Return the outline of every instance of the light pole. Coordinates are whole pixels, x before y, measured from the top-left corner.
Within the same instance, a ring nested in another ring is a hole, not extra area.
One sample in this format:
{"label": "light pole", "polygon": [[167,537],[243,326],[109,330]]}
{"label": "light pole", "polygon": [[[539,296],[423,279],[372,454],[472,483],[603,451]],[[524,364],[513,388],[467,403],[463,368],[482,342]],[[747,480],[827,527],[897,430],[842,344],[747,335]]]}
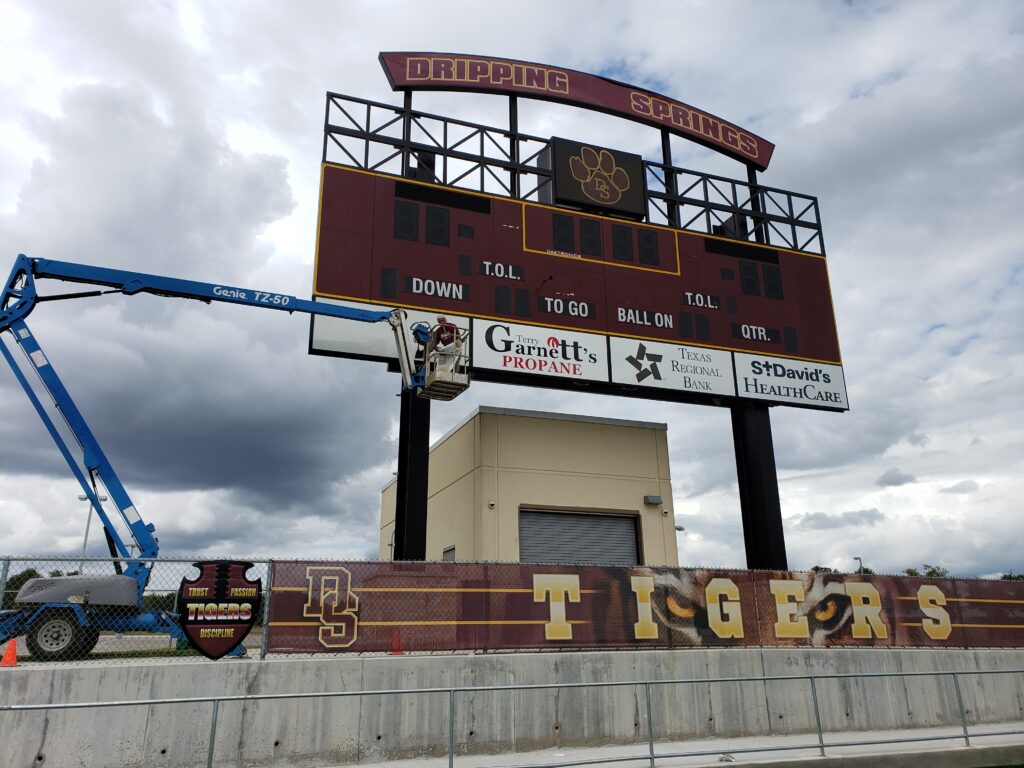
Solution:
{"label": "light pole", "polygon": [[[91,521],[92,504],[88,496],[84,494],[78,494],[78,500],[89,502],[87,509],[87,522],[82,550],[82,557],[85,557]],[[97,498],[99,502],[104,502],[108,500],[108,496],[98,493]],[[80,562],[79,573],[82,571],[83,563]]]}
{"label": "light pole", "polygon": [[861,574],[864,572],[864,568],[862,558],[857,556],[853,556],[853,559],[857,561],[859,565],[858,569],[856,572]]}
{"label": "light pole", "polygon": [[677,542],[676,546],[677,548],[677,565],[679,561],[679,550],[680,546],[679,539],[679,534],[685,531],[684,526],[677,524],[674,527],[676,532]]}

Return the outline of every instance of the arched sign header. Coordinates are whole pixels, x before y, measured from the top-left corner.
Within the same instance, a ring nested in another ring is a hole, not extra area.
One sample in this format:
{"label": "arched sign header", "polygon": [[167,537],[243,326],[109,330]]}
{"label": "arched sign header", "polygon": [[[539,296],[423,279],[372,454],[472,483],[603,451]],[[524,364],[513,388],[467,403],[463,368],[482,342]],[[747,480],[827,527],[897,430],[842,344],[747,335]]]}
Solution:
{"label": "arched sign header", "polygon": [[379,59],[394,90],[459,90],[510,95],[519,95],[602,111],[670,131],[762,171],[767,168],[775,146],[753,133],[701,110],[653,92],[606,78],[573,70],[516,60],[453,53],[381,52]]}

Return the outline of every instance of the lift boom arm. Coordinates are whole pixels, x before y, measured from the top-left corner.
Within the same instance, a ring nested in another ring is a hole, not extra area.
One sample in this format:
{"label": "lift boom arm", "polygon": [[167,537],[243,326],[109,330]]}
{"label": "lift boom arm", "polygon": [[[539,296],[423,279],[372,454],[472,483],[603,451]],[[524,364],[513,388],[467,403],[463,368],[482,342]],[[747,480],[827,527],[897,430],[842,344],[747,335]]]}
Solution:
{"label": "lift boom arm", "polygon": [[[404,313],[399,310],[376,312],[302,299],[289,295],[59,261],[35,259],[20,254],[0,296],[0,350],[46,426],[101,521],[113,556],[128,559],[132,557],[100,502],[95,480],[101,481],[138,547],[140,559],[155,558],[158,552],[157,539],[153,536],[154,526],[142,521],[127,492],[80,412],[26,324],[25,319],[39,302],[120,293],[131,295],[142,293],[210,302],[223,302],[372,323],[388,322],[394,332],[404,388],[422,388],[423,370],[415,371],[413,342],[404,326]],[[82,454],[79,461],[4,340],[3,331],[9,331],[22,350],[80,446]],[[47,296],[37,295],[36,280],[45,278],[105,287],[110,290],[91,290]],[[128,562],[124,575],[133,576],[138,584],[140,597],[152,564],[136,561]]]}

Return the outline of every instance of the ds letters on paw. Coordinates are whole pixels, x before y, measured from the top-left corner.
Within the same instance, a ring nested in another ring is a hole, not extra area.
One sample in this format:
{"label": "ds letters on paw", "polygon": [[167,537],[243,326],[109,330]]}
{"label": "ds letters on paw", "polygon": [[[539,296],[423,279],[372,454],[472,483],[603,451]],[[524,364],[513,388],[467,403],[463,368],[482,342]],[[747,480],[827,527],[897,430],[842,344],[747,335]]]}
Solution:
{"label": "ds letters on paw", "polygon": [[553,172],[553,193],[549,202],[601,215],[605,212],[641,221],[646,214],[645,173],[642,156],[616,150],[595,146],[557,137],[551,137],[551,165]]}
{"label": "ds letters on paw", "polygon": [[578,156],[572,156],[569,161],[571,171],[574,178],[580,183],[582,192],[594,202],[604,205],[615,205],[630,186],[630,179],[624,169],[616,165],[613,155],[608,151],[603,149],[599,151],[587,146],[583,146]]}
{"label": "ds letters on paw", "polygon": [[261,579],[251,580],[245,576],[254,563],[239,561],[202,561],[192,564],[201,571],[197,579],[183,579],[179,590],[177,604],[179,624],[194,649],[208,658],[215,660],[223,657],[244,641],[261,613],[262,607]]}

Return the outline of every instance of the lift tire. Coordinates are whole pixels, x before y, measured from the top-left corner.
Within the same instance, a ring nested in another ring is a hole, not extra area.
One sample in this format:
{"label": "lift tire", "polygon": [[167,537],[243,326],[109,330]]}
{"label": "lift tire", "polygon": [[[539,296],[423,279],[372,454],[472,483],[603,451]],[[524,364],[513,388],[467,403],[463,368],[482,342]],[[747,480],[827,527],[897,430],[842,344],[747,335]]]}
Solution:
{"label": "lift tire", "polygon": [[95,628],[82,626],[74,612],[67,610],[48,610],[35,620],[26,633],[26,644],[33,658],[39,661],[55,661],[79,659],[88,655],[97,643],[99,634]]}

